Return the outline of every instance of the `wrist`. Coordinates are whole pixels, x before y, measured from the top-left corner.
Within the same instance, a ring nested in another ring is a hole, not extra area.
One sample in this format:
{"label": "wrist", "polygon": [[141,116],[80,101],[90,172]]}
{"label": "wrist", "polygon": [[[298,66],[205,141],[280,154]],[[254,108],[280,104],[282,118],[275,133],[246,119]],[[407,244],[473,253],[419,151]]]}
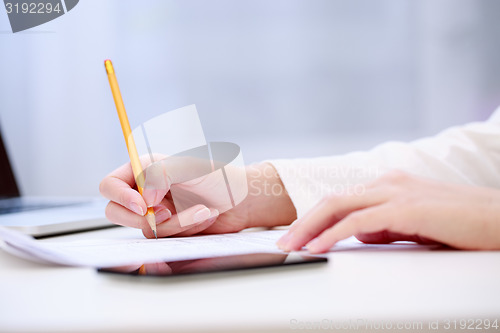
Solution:
{"label": "wrist", "polygon": [[297,218],[296,210],[282,182],[276,169],[270,163],[261,163],[252,165],[246,167],[248,186],[248,194],[245,200],[247,204],[248,214],[248,223],[247,227],[270,227],[288,225]]}

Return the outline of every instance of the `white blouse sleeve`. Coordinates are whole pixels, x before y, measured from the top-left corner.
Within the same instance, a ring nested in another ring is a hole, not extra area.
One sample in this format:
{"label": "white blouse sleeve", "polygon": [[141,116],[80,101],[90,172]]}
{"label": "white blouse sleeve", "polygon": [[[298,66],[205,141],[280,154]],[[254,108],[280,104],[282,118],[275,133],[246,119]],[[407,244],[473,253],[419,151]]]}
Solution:
{"label": "white blouse sleeve", "polygon": [[292,159],[267,161],[276,168],[296,208],[298,217],[302,216],[310,209],[325,195],[331,193],[339,194],[364,190],[363,184],[376,178],[390,170],[399,169],[418,175],[444,181],[500,188],[500,108],[485,122],[479,122],[448,129],[435,136],[417,140],[409,143],[397,142],[389,142],[382,144],[367,152],[355,152],[344,155],[306,159]]}

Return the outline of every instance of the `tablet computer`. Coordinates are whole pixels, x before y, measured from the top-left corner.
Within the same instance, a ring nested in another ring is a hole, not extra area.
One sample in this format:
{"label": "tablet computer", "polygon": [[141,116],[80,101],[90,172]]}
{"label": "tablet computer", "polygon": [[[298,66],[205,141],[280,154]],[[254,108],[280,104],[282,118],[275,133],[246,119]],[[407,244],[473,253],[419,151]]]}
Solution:
{"label": "tablet computer", "polygon": [[217,272],[254,269],[260,269],[268,267],[285,266],[302,264],[321,263],[326,263],[328,258],[320,256],[303,255],[298,253],[285,254],[267,253],[252,253],[254,254],[235,255],[189,260],[138,264],[118,267],[100,268],[97,270],[101,273],[105,273],[138,276],[146,276],[165,277],[194,274]]}

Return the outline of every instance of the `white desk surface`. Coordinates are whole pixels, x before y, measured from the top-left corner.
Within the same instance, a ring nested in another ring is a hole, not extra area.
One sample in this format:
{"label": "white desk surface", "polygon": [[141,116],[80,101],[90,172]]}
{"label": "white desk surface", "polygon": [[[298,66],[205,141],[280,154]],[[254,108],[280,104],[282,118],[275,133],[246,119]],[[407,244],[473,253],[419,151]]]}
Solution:
{"label": "white desk surface", "polygon": [[[446,250],[432,251],[408,250],[356,250],[330,253],[328,265],[309,265],[253,271],[217,273],[185,277],[151,279],[101,274],[90,268],[73,268],[41,265],[20,259],[0,251],[0,332],[179,332],[221,332],[288,331],[308,322],[329,321],[331,326],[356,322],[361,325],[358,331],[369,330],[363,323],[374,325],[381,323],[397,325],[424,322],[423,331],[435,320],[445,321],[457,318],[481,318],[500,319],[500,252],[467,252]],[[93,233],[110,233],[114,229],[109,229],[64,237],[70,238],[91,237]]]}

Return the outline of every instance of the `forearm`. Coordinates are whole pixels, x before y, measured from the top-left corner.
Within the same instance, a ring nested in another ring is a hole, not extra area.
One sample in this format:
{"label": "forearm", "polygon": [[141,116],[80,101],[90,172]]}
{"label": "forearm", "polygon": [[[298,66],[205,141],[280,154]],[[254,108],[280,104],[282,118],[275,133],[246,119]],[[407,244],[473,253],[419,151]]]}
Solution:
{"label": "forearm", "polygon": [[435,136],[422,139],[407,143],[394,142],[381,145],[370,152],[374,155],[380,157],[380,165],[402,170],[418,175],[443,181],[462,184],[500,188],[500,180],[498,176],[500,169],[500,122],[491,120],[484,122],[473,123],[448,129]]}
{"label": "forearm", "polygon": [[246,205],[248,210],[248,227],[271,227],[290,224],[298,217],[294,206],[275,168],[270,163],[262,163],[247,166],[247,177],[249,190],[247,198],[242,204]]}
{"label": "forearm", "polygon": [[497,119],[481,123],[475,123],[447,130],[435,136],[407,143],[401,142],[391,142],[385,143],[365,152],[354,152],[349,154],[308,159],[274,160],[269,162],[276,168],[300,218],[323,198],[327,194],[345,195],[350,191],[363,192],[365,185],[392,170],[402,170],[412,174],[447,182],[500,188],[500,123],[500,112]]}

